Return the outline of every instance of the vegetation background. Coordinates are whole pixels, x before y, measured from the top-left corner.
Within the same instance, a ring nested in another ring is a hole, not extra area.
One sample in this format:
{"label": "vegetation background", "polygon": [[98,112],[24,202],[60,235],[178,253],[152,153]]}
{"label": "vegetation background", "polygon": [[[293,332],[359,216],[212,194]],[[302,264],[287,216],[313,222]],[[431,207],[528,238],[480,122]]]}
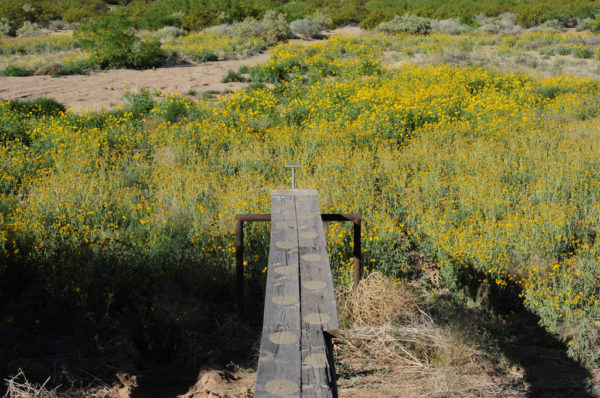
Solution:
{"label": "vegetation background", "polygon": [[[177,95],[144,89],[125,93],[126,107],[79,114],[50,99],[0,101],[0,334],[12,342],[2,354],[5,375],[15,374],[22,354],[64,334],[87,344],[85,353],[57,360],[68,368],[74,361],[104,353],[119,337],[131,343],[137,363],[167,364],[185,378],[194,374],[200,365],[251,352],[252,342],[237,335],[245,330],[233,320],[233,216],[238,213],[269,213],[269,191],[289,185],[282,164],[299,161],[303,166],[298,176],[303,186],[318,187],[323,212],[362,212],[365,275],[372,274],[373,288],[393,292],[413,312],[382,315],[389,328],[376,330],[392,344],[397,361],[408,361],[402,350],[411,349],[415,366],[430,367],[468,363],[468,357],[449,354],[443,340],[452,334],[472,343],[492,365],[505,371],[528,362],[515,354],[515,344],[536,333],[573,373],[581,396],[592,396],[596,387],[591,372],[600,362],[600,215],[599,86],[597,79],[566,75],[561,68],[541,70],[545,62],[569,62],[595,78],[600,72],[599,8],[594,1],[493,1],[481,2],[399,1],[268,2],[167,0],[122,2],[0,1],[1,71],[4,76],[87,73],[92,69],[151,68],[177,63],[247,57],[269,48],[271,56],[265,64],[230,72],[223,80],[247,83],[242,92]],[[268,245],[268,227],[249,225],[245,267],[250,315],[246,331],[259,327]],[[351,284],[351,233],[345,225],[330,225],[327,232],[332,267],[348,326],[365,327],[360,308],[344,293]],[[359,24],[367,31],[358,36],[335,36],[309,45],[285,42],[293,37],[316,38],[326,29],[350,23]],[[416,325],[429,333],[409,341],[398,337]],[[60,29],[66,22],[75,32],[40,35],[40,27]],[[534,74],[503,70],[500,60],[508,60]],[[21,332],[40,345],[27,346],[14,337]],[[229,347],[215,359],[214,342]],[[449,327],[448,336],[436,328],[436,322]],[[475,53],[491,54],[484,65]]]}

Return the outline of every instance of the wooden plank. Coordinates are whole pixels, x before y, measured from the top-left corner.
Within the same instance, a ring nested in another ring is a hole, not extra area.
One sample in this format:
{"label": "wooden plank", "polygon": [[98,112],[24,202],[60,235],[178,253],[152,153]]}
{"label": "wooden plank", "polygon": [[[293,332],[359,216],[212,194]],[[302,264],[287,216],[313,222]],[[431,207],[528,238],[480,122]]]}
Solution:
{"label": "wooden plank", "polygon": [[267,398],[278,397],[301,397],[301,358],[300,345],[301,341],[300,320],[298,248],[294,195],[273,191],[272,196],[272,212],[271,235],[263,327],[255,393],[255,397]]}
{"label": "wooden plank", "polygon": [[318,398],[333,397],[337,397],[336,378],[331,341],[331,339],[329,335],[318,329],[303,329],[301,342],[302,352],[302,396]]}
{"label": "wooden plank", "polygon": [[337,396],[335,370],[329,337],[324,334],[324,330],[337,330],[339,327],[337,311],[325,238],[316,191],[306,193],[296,200],[300,266],[301,297],[302,353],[302,396],[318,398],[333,397]]}
{"label": "wooden plank", "polygon": [[300,330],[276,330],[263,329],[259,359],[257,379],[255,391],[255,397],[267,398],[282,397],[300,397],[301,389],[301,354],[299,350],[301,334]]}
{"label": "wooden plank", "polygon": [[272,212],[271,237],[265,296],[265,304],[263,322],[263,328],[277,328],[300,329],[299,275],[298,248],[295,215],[294,198],[290,195],[272,195]]}
{"label": "wooden plank", "polygon": [[299,245],[302,319],[301,318],[302,329],[309,329],[313,328],[336,331],[339,327],[336,304],[329,261],[320,210],[317,200],[317,192],[313,191],[310,195],[306,193],[303,200],[296,200],[296,205]]}

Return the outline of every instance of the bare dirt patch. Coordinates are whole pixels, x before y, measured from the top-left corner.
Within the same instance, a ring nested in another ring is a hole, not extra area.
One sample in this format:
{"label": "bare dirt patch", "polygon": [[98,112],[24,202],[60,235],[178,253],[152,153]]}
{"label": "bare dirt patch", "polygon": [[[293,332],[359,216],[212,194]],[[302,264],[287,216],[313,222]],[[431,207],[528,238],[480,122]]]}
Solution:
{"label": "bare dirt patch", "polygon": [[76,111],[82,111],[86,110],[95,111],[116,106],[125,102],[123,98],[124,90],[135,90],[143,88],[170,93],[185,94],[193,91],[199,94],[205,91],[237,91],[246,87],[248,83],[235,82],[221,83],[222,78],[231,70],[236,71],[242,66],[252,66],[266,61],[269,56],[267,52],[241,60],[230,60],[161,68],[143,71],[133,70],[116,70],[93,72],[88,75],[75,75],[56,77],[48,76],[0,77],[0,99],[32,99],[42,97],[52,98]]}

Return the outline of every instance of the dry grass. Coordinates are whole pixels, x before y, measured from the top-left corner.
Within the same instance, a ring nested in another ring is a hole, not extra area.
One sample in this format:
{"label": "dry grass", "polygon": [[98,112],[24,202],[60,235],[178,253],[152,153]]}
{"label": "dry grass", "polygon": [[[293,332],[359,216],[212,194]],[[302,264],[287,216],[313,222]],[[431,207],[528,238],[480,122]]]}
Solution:
{"label": "dry grass", "polygon": [[393,283],[378,273],[374,273],[361,282],[356,293],[350,290],[338,291],[339,313],[347,328],[340,331],[336,346],[336,359],[340,364],[346,380],[340,380],[340,396],[364,397],[395,396],[395,391],[401,391],[403,397],[470,397],[525,396],[523,389],[513,386],[510,379],[520,380],[523,374],[517,368],[512,375],[502,374],[475,348],[457,340],[448,330],[437,325],[429,315],[419,307],[420,299],[410,285]]}
{"label": "dry grass", "polygon": [[46,387],[50,380],[50,376],[43,384],[37,384],[29,381],[23,371],[20,368],[16,375],[5,379],[7,391],[3,398],[79,398],[83,397],[90,398],[129,398],[131,394],[132,388],[136,386],[135,377],[123,374],[116,374],[120,382],[111,387],[101,382],[99,386],[76,387],[72,379],[70,387],[66,388],[59,385],[50,390]]}

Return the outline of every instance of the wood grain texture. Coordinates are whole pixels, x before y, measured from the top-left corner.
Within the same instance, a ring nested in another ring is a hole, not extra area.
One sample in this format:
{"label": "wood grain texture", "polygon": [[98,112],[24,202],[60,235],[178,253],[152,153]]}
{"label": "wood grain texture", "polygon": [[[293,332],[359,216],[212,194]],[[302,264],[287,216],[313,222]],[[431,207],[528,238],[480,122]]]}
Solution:
{"label": "wood grain texture", "polygon": [[337,396],[335,372],[330,335],[324,331],[336,331],[339,326],[328,255],[316,190],[272,191],[271,235],[262,336],[255,393],[255,397],[265,398],[282,397],[300,397],[323,398]]}
{"label": "wood grain texture", "polygon": [[[300,397],[301,389],[301,357],[300,346],[301,342],[300,319],[299,264],[296,218],[294,195],[278,194],[274,192],[272,196],[272,212],[271,237],[267,275],[263,324],[263,332],[258,367],[255,397],[267,398],[276,397]],[[277,344],[278,338],[269,338],[283,331],[288,337],[290,333],[297,335],[296,341],[288,344]],[[294,304],[284,304],[293,300],[278,300],[277,297],[292,297],[296,299]],[[298,386],[297,390],[288,394],[284,392],[293,390],[293,382]],[[284,395],[279,395],[278,391]]]}

